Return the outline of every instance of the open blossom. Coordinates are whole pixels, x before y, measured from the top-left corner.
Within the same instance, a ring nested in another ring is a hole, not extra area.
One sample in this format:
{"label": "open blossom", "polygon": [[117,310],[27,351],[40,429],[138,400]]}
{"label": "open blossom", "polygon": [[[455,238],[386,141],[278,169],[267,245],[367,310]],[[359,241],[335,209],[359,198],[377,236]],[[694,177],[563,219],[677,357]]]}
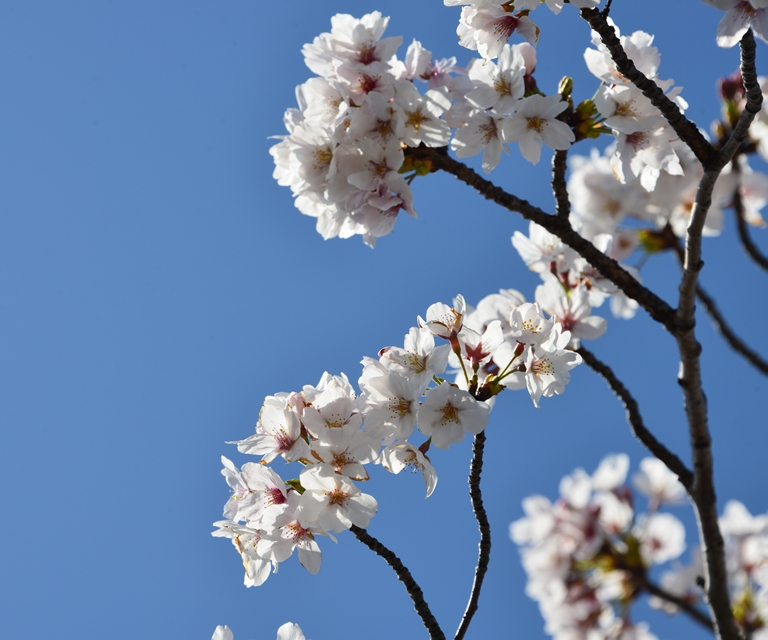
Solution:
{"label": "open blossom", "polygon": [[240,452],[255,455],[263,455],[262,460],[266,463],[270,463],[278,456],[282,456],[289,462],[308,457],[309,449],[306,442],[301,436],[301,423],[297,412],[290,407],[283,407],[266,401],[261,411],[257,428],[257,433],[243,440],[234,442]]}
{"label": "open blossom", "polygon": [[[385,347],[379,352],[381,364],[389,370],[399,374],[424,385],[435,375],[441,375],[445,370],[450,352],[450,346],[445,344],[435,346],[434,338],[437,332],[445,333],[448,329],[448,322],[452,326],[456,319],[451,310],[445,305],[448,311],[442,307],[433,309],[432,305],[432,316],[428,310],[427,327],[413,327],[405,337],[403,347]],[[439,313],[444,313],[444,318]]]}
{"label": "open blossom", "polygon": [[489,418],[490,408],[486,403],[477,401],[471,394],[448,383],[444,383],[427,392],[426,399],[420,410],[419,417],[419,429],[423,434],[432,438],[432,442],[437,448],[446,449],[452,444],[460,442],[464,439],[466,433],[476,435],[485,429]]}
{"label": "open blossom", "polygon": [[500,162],[502,150],[507,150],[502,142],[501,131],[505,116],[498,114],[494,111],[472,110],[464,122],[463,126],[457,130],[451,143],[451,148],[460,159],[473,156],[483,151],[482,166],[484,173],[490,173]]}
{"label": "open blossom", "polygon": [[231,461],[222,455],[221,459],[224,466],[222,473],[232,489],[232,495],[226,505],[223,514],[226,518],[237,521],[259,520],[265,509],[286,503],[288,490],[285,484],[278,474],[268,467],[252,463],[246,463],[239,472]]}
{"label": "open blossom", "polygon": [[523,96],[525,91],[524,82],[524,76],[526,72],[525,62],[522,51],[519,45],[506,45],[502,49],[497,64],[492,61],[485,61],[477,59],[472,60],[467,69],[468,78],[474,82],[475,88],[466,94],[466,99],[476,107],[482,109],[493,109],[499,114],[509,113],[514,110],[518,102]]}
{"label": "open blossom", "polygon": [[402,139],[408,146],[416,147],[422,142],[427,146],[438,147],[447,145],[451,134],[450,128],[446,122],[439,117],[451,107],[451,101],[444,92],[434,89],[428,91],[422,96],[417,89],[411,82],[401,81],[396,84],[396,93],[394,101],[402,110],[404,129]]}
{"label": "open blossom", "polygon": [[536,302],[561,325],[563,331],[571,331],[571,345],[578,348],[581,339],[592,340],[597,338],[604,334],[607,328],[607,321],[602,317],[591,315],[592,308],[589,302],[589,292],[586,286],[581,284],[566,292],[561,283],[555,276],[549,275],[536,290]]}
{"label": "open blossom", "polygon": [[525,351],[526,383],[530,394],[535,406],[539,407],[540,396],[551,397],[556,394],[563,394],[565,385],[571,380],[568,371],[582,362],[581,356],[575,352],[565,350],[570,340],[570,332],[561,332],[557,324],[547,340],[535,346],[528,346]]}
{"label": "open blossom", "polygon": [[527,345],[537,345],[549,339],[554,328],[555,320],[546,317],[538,303],[523,303],[511,311],[509,322],[511,329],[511,337],[520,343]]}
{"label": "open blossom", "polygon": [[263,522],[265,528],[256,547],[257,554],[263,558],[268,559],[276,565],[288,559],[296,548],[300,564],[312,575],[318,574],[321,566],[322,553],[315,539],[316,536],[329,536],[326,530],[305,514],[298,513],[302,499],[295,493],[291,493],[285,509],[280,512],[271,512],[265,515]]}
{"label": "open blossom", "polygon": [[685,549],[685,530],[681,522],[670,513],[653,513],[646,518],[640,520],[636,526],[636,535],[640,542],[640,551],[646,565],[660,564],[680,556]]}
{"label": "open blossom", "polygon": [[753,30],[755,36],[768,43],[768,3],[764,0],[704,0],[704,2],[717,8],[726,11],[718,26],[716,39],[719,47],[729,48],[735,46],[749,29]]}
{"label": "open blossom", "polygon": [[539,273],[550,271],[553,263],[558,272],[566,271],[572,267],[578,255],[575,251],[566,245],[556,236],[534,222],[530,222],[528,236],[516,231],[512,238],[512,243],[529,269]]}
{"label": "open blossom", "polygon": [[482,364],[487,363],[496,350],[504,341],[503,333],[501,327],[501,322],[497,320],[489,322],[482,334],[470,328],[465,326],[459,335],[459,342],[461,346],[461,355],[469,364],[472,371],[477,372]]}
{"label": "open blossom", "polygon": [[372,361],[364,369],[359,385],[365,389],[366,406],[365,410],[365,431],[390,443],[393,439],[404,440],[410,437],[416,425],[419,407],[419,399],[423,394],[427,381],[422,384],[418,378],[414,380],[384,368],[379,362]]}
{"label": "open blossom", "polygon": [[466,304],[463,296],[459,294],[454,301],[454,306],[450,307],[443,303],[435,303],[430,306],[427,311],[425,321],[419,316],[418,323],[420,327],[426,328],[436,336],[449,340],[457,335],[462,327],[464,314],[466,310]]}
{"label": "open blossom", "polygon": [[[636,31],[629,36],[621,36],[618,28],[609,16],[608,22],[613,28],[628,58],[632,60],[637,69],[650,79],[656,79],[660,62],[660,55],[658,49],[652,45],[654,39],[652,35],[642,31]],[[622,75],[617,69],[609,51],[598,33],[592,31],[592,43],[595,49],[587,49],[584,54],[586,64],[591,73],[608,85],[619,84],[629,84],[629,80]]]}
{"label": "open blossom", "polygon": [[407,468],[411,468],[422,472],[426,488],[426,497],[430,496],[436,487],[437,479],[437,473],[428,458],[422,453],[420,449],[407,442],[398,442],[387,447],[382,451],[379,462],[390,472],[396,474]]}
{"label": "open blossom", "polygon": [[518,142],[523,157],[533,164],[537,164],[540,158],[542,143],[556,150],[567,150],[575,140],[575,135],[568,125],[555,118],[567,108],[567,103],[561,100],[559,94],[554,94],[550,96],[532,95],[524,99],[518,106],[516,111],[502,123],[502,137],[505,142]]}
{"label": "open blossom", "polygon": [[365,528],[378,509],[377,501],[371,496],[363,493],[348,479],[335,473],[332,467],[326,464],[318,464],[303,470],[300,476],[300,481],[305,490],[295,516],[302,521],[315,522],[326,531],[339,533],[354,525]]}
{"label": "open blossom", "polygon": [[244,583],[245,587],[259,586],[264,583],[269,576],[271,567],[276,569],[277,564],[262,556],[257,552],[258,544],[261,539],[261,531],[229,520],[215,522],[214,526],[219,528],[211,534],[215,537],[223,537],[231,539],[233,545],[240,555],[245,570]]}
{"label": "open blossom", "polygon": [[680,504],[684,502],[687,495],[685,489],[675,474],[671,472],[661,460],[649,457],[642,460],[640,464],[641,471],[633,475],[633,483],[639,491],[659,504],[667,503],[672,504]]}
{"label": "open blossom", "polygon": [[[481,1],[462,8],[459,25],[457,32],[460,38],[459,44],[471,50],[476,50],[481,57],[487,60],[497,57],[512,34],[516,32],[533,45],[537,43],[540,31],[537,25],[523,12],[514,13],[501,3],[495,3],[487,1]],[[467,2],[452,2],[446,1],[446,5],[471,4]]]}

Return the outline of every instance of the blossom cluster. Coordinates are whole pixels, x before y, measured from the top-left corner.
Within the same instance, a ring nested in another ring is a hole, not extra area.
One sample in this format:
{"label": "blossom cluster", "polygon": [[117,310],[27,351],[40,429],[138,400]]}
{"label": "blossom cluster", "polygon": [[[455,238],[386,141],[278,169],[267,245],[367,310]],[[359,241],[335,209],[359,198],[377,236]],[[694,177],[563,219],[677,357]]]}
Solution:
{"label": "blossom cluster", "polygon": [[[541,398],[561,394],[569,380],[569,370],[581,362],[581,356],[566,348],[572,337],[554,317],[547,317],[537,303],[526,303],[520,293],[509,290],[483,299],[476,309],[468,309],[461,295],[452,304],[434,303],[405,337],[403,345],[381,348],[377,358],[364,357],[358,395],[346,376],[323,375],[317,386],[305,385],[301,391],[268,395],[261,408],[255,434],[234,443],[241,453],[261,456],[261,463],[247,462],[240,469],[223,456],[223,474],[232,491],[213,536],[230,538],[244,561],[246,586],[260,586],[296,549],[301,564],[312,574],[320,570],[321,554],[316,537],[333,537],[353,526],[366,528],[379,507],[375,498],[359,489],[356,483],[368,481],[367,464],[379,464],[395,475],[408,467],[423,473],[427,498],[434,491],[438,476],[427,454],[432,445],[443,450],[485,430],[491,408],[490,400],[505,388],[526,388],[537,407]],[[298,478],[285,480],[269,465],[278,458],[302,466]],[[460,372],[458,384],[451,384],[441,377],[451,361]],[[417,429],[427,440],[418,445],[412,441]],[[447,344],[436,344],[435,338],[446,340]]]}
{"label": "blossom cluster", "polygon": [[[726,503],[723,516],[719,520],[719,526],[725,542],[728,582],[736,621],[744,636],[756,640],[768,640],[768,513],[753,517],[742,503],[732,500]],[[690,564],[678,564],[661,575],[661,587],[667,592],[680,597],[692,605],[703,604],[702,592],[698,582],[704,571],[700,548],[694,548]],[[679,609],[675,604],[656,598],[651,598],[650,605],[673,614]]]}
{"label": "blossom cluster", "polygon": [[[274,175],[280,185],[291,187],[298,210],[317,219],[317,230],[324,238],[360,236],[372,247],[378,238],[390,233],[401,210],[415,217],[410,181],[417,175],[431,170],[406,155],[407,148],[451,146],[460,158],[483,153],[483,168],[488,173],[499,163],[505,143],[518,142],[523,157],[537,164],[543,143],[554,149],[567,149],[576,138],[570,127],[557,118],[569,107],[558,93],[545,97],[538,89],[532,75],[536,65],[535,49],[526,43],[500,46],[498,62],[473,59],[465,70],[456,66],[456,58],[437,59],[416,40],[408,47],[404,61],[394,55],[403,38],[383,36],[389,19],[375,11],[358,19],[341,13],[332,18],[332,32],[322,34],[303,48],[306,65],[318,75],[296,88],[299,109],[287,109],[284,119],[288,134],[269,150],[276,164]],[[427,85],[423,94],[416,86],[417,81]]]}
{"label": "blossom cluster", "polygon": [[[284,116],[288,135],[270,149],[276,164],[274,175],[279,184],[290,187],[296,199],[295,204],[302,213],[317,218],[317,230],[325,238],[362,235],[366,243],[373,246],[377,238],[390,233],[400,210],[415,216],[412,193],[408,181],[400,172],[404,162],[403,146],[423,144],[438,147],[448,144],[450,129],[441,116],[451,106],[447,90],[452,83],[450,73],[456,59],[432,61],[430,52],[415,43],[409,48],[404,62],[393,55],[403,41],[401,37],[381,38],[390,19],[374,11],[358,20],[342,13],[332,17],[332,32],[322,34],[303,49],[306,65],[318,75],[296,88],[299,109],[289,109]],[[413,83],[415,79],[427,80],[430,88],[422,95]]]}
{"label": "blossom cluster", "polygon": [[681,522],[672,514],[658,511],[662,505],[683,503],[686,496],[684,488],[662,462],[655,458],[645,458],[640,465],[640,471],[633,476],[634,487],[648,498],[647,512],[636,514],[634,494],[625,483],[630,461],[624,453],[606,457],[590,477],[582,468],[563,478],[560,484],[560,498],[553,503],[543,496],[531,496],[522,502],[526,516],[510,525],[511,538],[521,547],[523,565],[528,575],[527,594],[538,601],[548,632],[557,640],[588,638],[592,640],[656,640],[645,624],[632,623],[629,616],[629,604],[646,588],[648,568],[678,558],[685,549],[685,531]]}
{"label": "blossom cluster", "polygon": [[[578,348],[582,339],[591,340],[600,337],[607,329],[606,319],[592,315],[592,307],[600,307],[608,297],[614,316],[626,319],[634,315],[638,306],[635,300],[629,298],[612,283],[601,275],[583,258],[554,235],[534,223],[530,223],[528,236],[518,231],[512,237],[512,243],[527,267],[541,276],[543,284],[536,288],[535,296],[537,303],[571,333],[571,346]],[[618,261],[630,254],[636,245],[634,234],[624,234],[615,239],[611,234],[600,234],[592,241],[610,257]],[[639,279],[637,272],[627,265],[622,266]]]}

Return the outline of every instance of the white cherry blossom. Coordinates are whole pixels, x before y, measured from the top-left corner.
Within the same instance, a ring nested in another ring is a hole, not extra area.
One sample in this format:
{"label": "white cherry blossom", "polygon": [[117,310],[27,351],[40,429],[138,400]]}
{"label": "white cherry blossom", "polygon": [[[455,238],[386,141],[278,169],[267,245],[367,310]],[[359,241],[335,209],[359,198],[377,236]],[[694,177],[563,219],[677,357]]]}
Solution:
{"label": "white cherry blossom", "polygon": [[386,470],[398,475],[403,469],[410,468],[420,471],[423,476],[426,487],[426,497],[430,496],[435,489],[437,482],[437,473],[429,460],[420,449],[407,442],[399,442],[387,446],[381,453],[379,461]]}
{"label": "white cherry blossom", "polygon": [[228,626],[224,625],[219,625],[215,630],[211,640],[233,640],[233,633]]}
{"label": "white cherry blossom", "polygon": [[550,96],[531,95],[520,102],[515,112],[502,123],[502,139],[506,142],[518,142],[523,157],[533,164],[537,164],[540,158],[542,143],[556,150],[567,150],[575,140],[575,135],[567,125],[555,118],[567,108],[567,103],[561,100],[559,94],[554,94]]}
{"label": "white cherry blossom", "polygon": [[432,442],[437,448],[446,449],[451,445],[462,441],[467,433],[475,435],[484,430],[488,422],[490,407],[484,402],[477,401],[471,394],[448,383],[444,383],[427,392],[426,399],[419,412],[419,429],[423,434],[432,438]]}
{"label": "white cherry blossom", "polygon": [[318,464],[303,470],[300,476],[300,481],[305,490],[296,513],[297,520],[315,522],[326,531],[336,533],[349,529],[353,525],[366,528],[378,509],[377,501],[371,496],[363,493],[348,479],[335,473],[333,468],[326,464]]}
{"label": "white cherry blossom", "polygon": [[764,0],[702,0],[707,4],[711,5],[726,12],[718,26],[716,39],[718,46],[728,48],[736,46],[750,27],[759,39],[768,42],[768,2]]}
{"label": "white cherry blossom", "polygon": [[685,489],[675,474],[671,472],[660,459],[647,457],[643,459],[640,464],[641,471],[633,475],[632,482],[639,491],[659,504],[682,504],[686,499],[687,495]]}

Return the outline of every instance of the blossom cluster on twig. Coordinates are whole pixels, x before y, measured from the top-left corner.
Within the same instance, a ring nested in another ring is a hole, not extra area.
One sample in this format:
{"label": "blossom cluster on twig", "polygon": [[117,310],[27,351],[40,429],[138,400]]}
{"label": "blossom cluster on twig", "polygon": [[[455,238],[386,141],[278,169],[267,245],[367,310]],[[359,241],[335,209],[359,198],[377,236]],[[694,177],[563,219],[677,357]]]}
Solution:
{"label": "blossom cluster on twig", "polygon": [[[531,496],[522,502],[526,516],[510,525],[510,536],[521,548],[523,565],[528,575],[527,595],[538,601],[548,632],[557,640],[586,637],[592,640],[655,640],[645,624],[631,622],[630,605],[643,593],[650,594],[649,605],[674,614],[682,608],[702,622],[708,620],[699,608],[703,603],[701,582],[704,571],[700,549],[693,548],[689,566],[678,563],[661,574],[659,587],[650,582],[651,568],[677,559],[685,550],[685,531],[681,522],[670,513],[660,511],[660,507],[685,503],[688,496],[683,486],[658,458],[645,458],[631,480],[636,490],[647,498],[647,511],[638,514],[636,493],[625,483],[629,466],[628,456],[621,454],[606,457],[591,476],[579,468],[560,481],[560,497],[553,503],[544,496]],[[752,517],[741,503],[730,501],[719,524],[726,541],[729,584],[738,623],[745,635],[756,640],[768,637],[768,515]]]}
{"label": "blossom cluster on twig", "polygon": [[[572,337],[554,317],[547,317],[537,303],[526,303],[518,292],[504,292],[482,300],[477,309],[469,309],[460,295],[451,306],[435,302],[405,337],[404,345],[381,348],[378,358],[364,357],[359,396],[345,375],[324,374],[317,386],[305,385],[300,392],[281,393],[265,398],[254,434],[235,443],[241,453],[261,456],[261,464],[248,462],[240,469],[223,456],[223,473],[232,491],[214,535],[231,539],[243,560],[246,586],[258,586],[297,550],[300,563],[312,574],[320,570],[321,553],[316,537],[331,537],[354,526],[366,528],[379,507],[374,497],[361,491],[356,484],[370,479],[365,465],[376,463],[396,474],[408,467],[423,473],[427,498],[434,491],[438,476],[427,454],[431,446],[444,449],[486,429],[491,407],[490,401],[505,388],[526,388],[537,407],[541,398],[561,394],[570,378],[568,371],[581,362],[581,356],[566,348]],[[278,458],[301,465],[299,477],[285,481],[268,465]],[[451,360],[459,372],[459,384],[452,384],[441,378]],[[417,446],[411,441],[417,429],[427,440]],[[448,344],[435,345],[435,338],[443,338]]]}

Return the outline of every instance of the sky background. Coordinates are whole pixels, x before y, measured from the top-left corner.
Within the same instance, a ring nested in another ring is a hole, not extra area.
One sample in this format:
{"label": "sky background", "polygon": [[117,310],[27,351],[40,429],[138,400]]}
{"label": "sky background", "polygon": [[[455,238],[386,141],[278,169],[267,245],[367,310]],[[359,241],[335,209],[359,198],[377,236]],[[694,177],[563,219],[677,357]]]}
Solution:
{"label": "sky background", "polygon": [[[244,588],[240,560],[228,541],[209,536],[229,493],[220,471],[222,453],[241,464],[249,460],[224,442],[251,435],[264,396],[317,383],[323,371],[359,377],[361,357],[398,343],[430,304],[462,293],[471,304],[501,288],[517,288],[531,300],[539,277],[527,271],[509,242],[514,230],[528,230],[521,218],[492,205],[447,175],[432,175],[414,183],[418,220],[405,218],[372,251],[359,239],[323,241],[273,178],[269,136],[284,134],[282,112],[295,104],[294,87],[309,77],[300,48],[329,27],[332,14],[378,11],[391,16],[389,35],[417,38],[438,57],[456,55],[463,66],[473,55],[455,44],[459,11],[436,0],[423,1],[166,2],[5,2],[0,11],[0,417],[4,438],[0,471],[0,617],[7,638],[209,638],[217,624],[229,624],[238,640],[272,638],[283,621],[298,622],[310,640],[426,637],[402,586],[387,566],[346,532],[336,545],[322,539],[323,567],[313,578],[292,557],[261,588]],[[606,453],[628,452],[635,469],[645,453],[630,435],[620,404],[594,372],[580,366],[563,396],[544,401],[537,411],[525,392],[502,394],[490,418],[484,487],[495,545],[483,597],[468,638],[545,638],[542,617],[524,591],[526,579],[507,525],[522,516],[521,499],[536,492],[555,499],[560,478],[580,465],[591,473]],[[369,531],[395,551],[411,569],[444,629],[451,637],[466,603],[476,556],[477,532],[466,491],[470,440],[431,457],[440,477],[435,494],[425,502],[420,477],[374,470],[366,490],[380,501]],[[731,354],[703,315],[699,331],[714,440],[720,512],[727,499],[741,499],[754,514],[768,511],[765,470],[767,380]],[[617,2],[611,12],[625,35],[640,29],[653,33],[662,55],[661,75],[683,86],[691,117],[705,130],[718,113],[714,82],[738,66],[738,51],[717,49],[714,36],[721,13],[697,0]],[[609,320],[608,334],[590,346],[635,392],[647,423],[670,448],[689,460],[673,339],[641,313],[632,321]],[[738,332],[765,354],[766,280],[738,246],[731,216],[720,238],[705,240],[703,281]],[[582,63],[590,31],[571,6],[558,17],[540,8],[539,87],[552,94],[561,75],[573,75],[577,100],[592,97],[598,85]],[[512,148],[491,178],[516,194],[552,211],[547,155],[535,169]],[[672,302],[679,272],[670,255],[650,259],[641,272],[646,283]],[[708,637],[691,624],[638,606],[636,619],[647,619],[660,639]],[[691,510],[680,506],[673,512],[687,524],[689,545],[696,539]],[[766,44],[758,43],[758,69],[768,69]],[[756,231],[756,242],[768,251],[766,232]],[[588,155],[590,143],[581,143],[571,153]]]}

